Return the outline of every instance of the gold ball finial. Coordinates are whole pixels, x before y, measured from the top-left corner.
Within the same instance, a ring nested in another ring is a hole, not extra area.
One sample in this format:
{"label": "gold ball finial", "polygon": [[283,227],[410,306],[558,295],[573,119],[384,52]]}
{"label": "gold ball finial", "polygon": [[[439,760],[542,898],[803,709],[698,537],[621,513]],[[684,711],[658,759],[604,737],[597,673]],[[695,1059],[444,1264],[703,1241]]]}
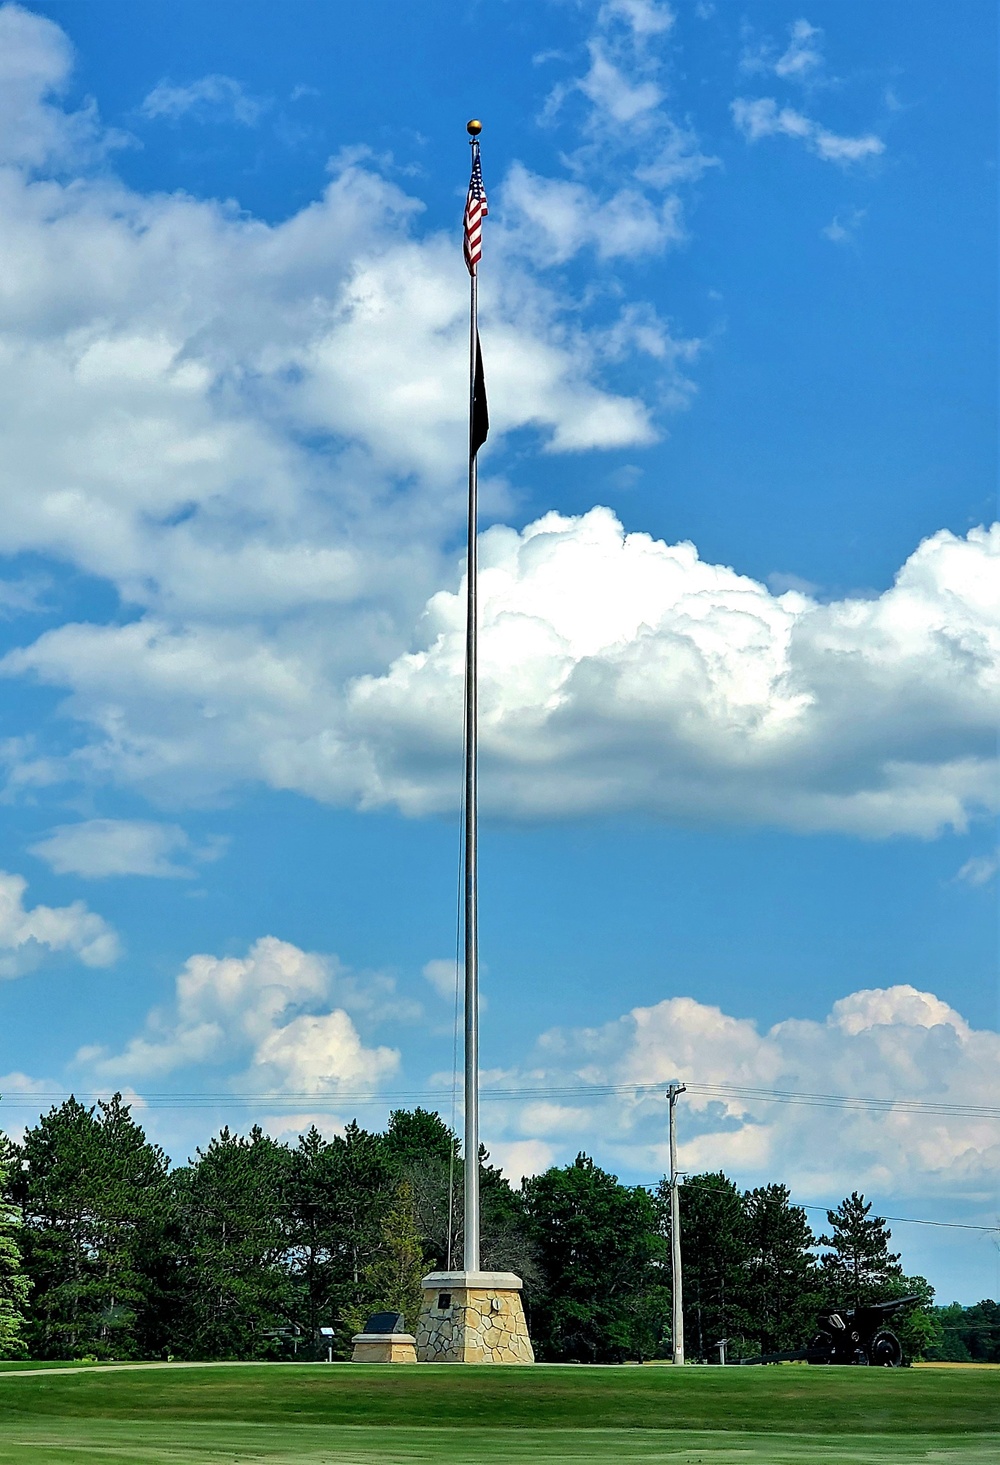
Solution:
{"label": "gold ball finial", "polygon": [[482,130],[482,122],[476,119],[472,119],[467,124],[467,132],[473,137],[478,136]]}

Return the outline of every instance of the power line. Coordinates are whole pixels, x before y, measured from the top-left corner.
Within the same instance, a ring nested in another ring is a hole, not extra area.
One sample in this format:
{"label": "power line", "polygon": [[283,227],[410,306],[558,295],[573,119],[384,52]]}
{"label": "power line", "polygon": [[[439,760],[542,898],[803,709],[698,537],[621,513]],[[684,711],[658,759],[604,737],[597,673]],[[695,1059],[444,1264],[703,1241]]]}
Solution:
{"label": "power line", "polygon": [[[151,1108],[205,1108],[222,1104],[279,1107],[307,1104],[312,1107],[377,1106],[398,1102],[432,1103],[450,1101],[451,1090],[414,1089],[386,1091],[357,1090],[322,1093],[303,1091],[257,1092],[194,1092],[146,1093],[138,1101]],[[846,1095],[765,1089],[739,1085],[691,1082],[686,1085],[689,1091],[711,1096],[741,1098],[754,1103],[776,1103],[854,1109],[885,1113],[937,1115],[941,1117],[1000,1119],[1000,1106],[925,1101],[917,1098]],[[592,1084],[549,1086],[497,1087],[481,1090],[484,1100],[502,1102],[544,1098],[596,1099],[613,1097],[658,1098],[667,1095],[668,1083],[644,1084]],[[34,1107],[39,1100],[64,1100],[66,1090],[38,1090],[5,1097],[2,1102],[10,1108]],[[95,1100],[109,1097],[111,1090],[77,1090],[77,1098]]]}
{"label": "power line", "polygon": [[[279,1107],[292,1104],[347,1106],[381,1106],[391,1101],[432,1101],[450,1098],[448,1091],[418,1090],[397,1090],[374,1096],[369,1093],[316,1094],[307,1092],[271,1094],[197,1093],[146,1094],[141,1102],[151,1108],[196,1109],[214,1107],[220,1104]],[[881,1111],[943,1114],[952,1117],[1000,1117],[1000,1108],[988,1106],[931,1104],[918,1100],[877,1098],[751,1089],[739,1085],[687,1083],[690,1091],[730,1093],[763,1102],[835,1104],[866,1107]],[[670,1086],[666,1084],[646,1085],[596,1085],[484,1090],[484,1097],[511,1100],[542,1097],[579,1096],[607,1097],[625,1094],[644,1097],[666,1097]],[[998,1234],[1000,1227],[897,1216],[882,1216],[887,1222]],[[38,1090],[1,1101],[9,1108],[36,1108],[40,1099],[64,1100],[65,1090]],[[109,1091],[78,1091],[77,1098],[99,1100],[109,1097]],[[827,1213],[833,1206],[795,1201],[803,1209]],[[687,1180],[685,1186],[709,1191],[717,1188]]]}
{"label": "power line", "polygon": [[[982,1226],[969,1223],[959,1223],[917,1218],[882,1215],[879,1213],[878,1219],[893,1223],[918,1225],[943,1228],[968,1230],[990,1234],[1000,1233],[1000,1225],[992,1226]],[[789,1197],[793,1204],[804,1210],[820,1211],[826,1214],[836,1210],[836,1206],[802,1202]],[[681,1188],[697,1189],[718,1193],[718,1187],[699,1183],[695,1181],[685,1180]]]}

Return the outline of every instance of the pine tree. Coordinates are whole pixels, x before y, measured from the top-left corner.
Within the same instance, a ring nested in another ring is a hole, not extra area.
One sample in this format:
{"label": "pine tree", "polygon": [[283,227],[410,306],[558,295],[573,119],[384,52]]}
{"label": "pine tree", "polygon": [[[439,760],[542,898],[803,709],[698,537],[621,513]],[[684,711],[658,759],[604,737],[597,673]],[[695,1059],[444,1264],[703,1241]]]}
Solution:
{"label": "pine tree", "polygon": [[22,1335],[24,1316],[31,1284],[23,1271],[21,1250],[18,1241],[21,1228],[21,1211],[9,1200],[9,1176],[16,1159],[14,1148],[4,1135],[0,1135],[0,1358],[7,1359],[24,1357],[26,1350]]}
{"label": "pine tree", "polygon": [[297,1147],[292,1153],[286,1191],[290,1230],[290,1273],[295,1295],[295,1319],[302,1328],[304,1338],[316,1341],[318,1328],[332,1324],[336,1307],[335,1298],[341,1278],[339,1239],[334,1221],[337,1203],[337,1167],[333,1147],[313,1125],[306,1134],[300,1135]]}
{"label": "pine tree", "polygon": [[174,1173],[179,1221],[178,1247],[183,1291],[174,1351],[188,1357],[249,1359],[282,1356],[294,1331],[294,1291],[288,1261],[294,1238],[288,1204],[291,1152],[255,1126],[247,1139],[223,1129],[191,1165]]}
{"label": "pine tree", "polygon": [[150,1144],[131,1116],[129,1106],[117,1095],[88,1109],[73,1097],[41,1118],[26,1134],[22,1152],[27,1165],[16,1179],[16,1197],[23,1207],[25,1268],[33,1284],[32,1315],[27,1331],[31,1353],[39,1357],[136,1357],[146,1353],[151,1311],[155,1306],[153,1272],[161,1249],[169,1201],[168,1160],[160,1148]]}
{"label": "pine tree", "polygon": [[819,1237],[819,1245],[832,1248],[822,1259],[821,1268],[824,1287],[829,1301],[834,1305],[866,1305],[900,1293],[898,1284],[903,1275],[899,1255],[889,1252],[891,1233],[884,1218],[870,1216],[872,1205],[855,1191],[835,1209],[827,1212],[831,1235]]}
{"label": "pine tree", "polygon": [[807,1342],[820,1300],[817,1265],[812,1250],[816,1243],[803,1208],[791,1204],[787,1186],[775,1184],[748,1191],[743,1199],[747,1253],[743,1301],[753,1335],[759,1340],[761,1351],[767,1353],[799,1348]]}

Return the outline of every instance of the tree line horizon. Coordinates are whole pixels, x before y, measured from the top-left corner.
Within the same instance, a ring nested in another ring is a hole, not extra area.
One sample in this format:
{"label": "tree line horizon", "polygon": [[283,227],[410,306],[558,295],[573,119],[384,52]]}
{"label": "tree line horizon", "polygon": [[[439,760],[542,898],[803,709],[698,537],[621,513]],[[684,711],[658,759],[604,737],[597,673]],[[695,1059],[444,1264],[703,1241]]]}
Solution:
{"label": "tree line horizon", "polygon": [[[376,1310],[398,1310],[413,1328],[420,1303],[420,1278],[462,1255],[462,1159],[460,1142],[436,1112],[395,1109],[384,1131],[365,1131],[354,1121],[328,1141],[313,1125],[294,1145],[274,1139],[255,1124],[245,1136],[224,1127],[184,1165],[172,1166],[118,1094],[89,1107],[71,1097],[39,1118],[17,1145],[0,1134],[0,1356],[45,1359],[276,1359],[326,1356],[318,1329],[333,1328],[334,1357],[350,1357],[350,1338]],[[827,1213],[828,1231],[818,1237],[780,1182],[744,1190],[721,1171],[685,1177],[679,1188],[687,1357],[715,1363],[722,1338],[730,1359],[803,1348],[814,1334],[817,1311],[915,1294],[919,1301],[894,1324],[908,1358],[1000,1361],[1000,1306],[989,1299],[972,1308],[934,1306],[934,1290],[924,1277],[906,1275],[886,1222],[857,1191]],[[609,1363],[670,1357],[669,1184],[625,1185],[585,1154],[512,1186],[482,1148],[480,1154],[483,1268],[521,1275],[529,1329],[539,1361]]]}

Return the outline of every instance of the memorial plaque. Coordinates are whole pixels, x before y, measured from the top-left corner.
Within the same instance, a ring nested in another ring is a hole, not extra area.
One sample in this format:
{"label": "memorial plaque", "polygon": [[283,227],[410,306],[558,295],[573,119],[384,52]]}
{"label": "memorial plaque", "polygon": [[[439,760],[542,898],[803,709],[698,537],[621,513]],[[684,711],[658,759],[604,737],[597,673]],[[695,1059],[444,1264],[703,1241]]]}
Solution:
{"label": "memorial plaque", "polygon": [[381,1334],[404,1333],[406,1329],[403,1315],[397,1312],[384,1311],[373,1314],[368,1319],[363,1330],[365,1334]]}

